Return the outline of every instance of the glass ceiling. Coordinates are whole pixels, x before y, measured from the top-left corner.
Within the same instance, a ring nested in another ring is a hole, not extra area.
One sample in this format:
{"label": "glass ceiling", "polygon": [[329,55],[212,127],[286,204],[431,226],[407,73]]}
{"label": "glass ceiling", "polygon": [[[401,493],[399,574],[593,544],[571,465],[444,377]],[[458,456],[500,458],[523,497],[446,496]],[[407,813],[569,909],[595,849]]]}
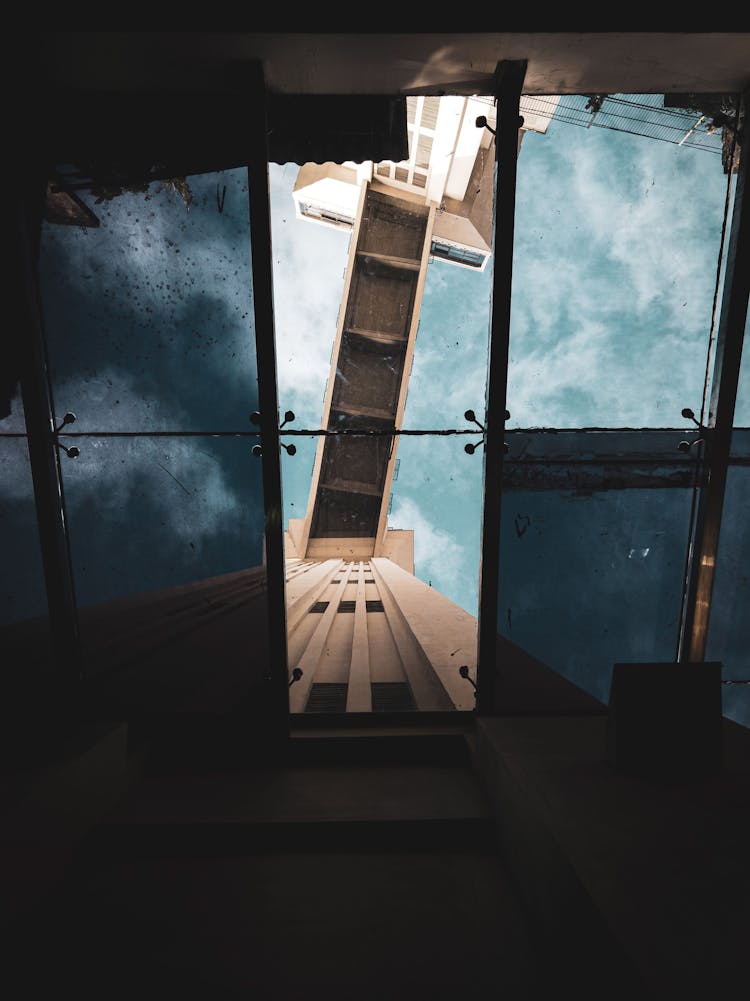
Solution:
{"label": "glass ceiling", "polygon": [[[616,95],[596,113],[585,95],[561,102],[545,133],[526,132],[519,155],[508,388],[508,454],[504,467],[498,614],[501,634],[605,702],[613,660],[674,659],[683,613],[685,574],[701,473],[697,447],[682,453],[680,442],[697,438],[695,423],[681,413],[708,398],[717,316],[716,275],[726,248],[725,212],[732,186],[704,120],[682,144],[669,131],[677,118],[657,115],[656,95]],[[160,184],[100,201],[81,191],[100,221],[95,229],[44,223],[39,264],[41,303],[56,414],[75,413],[59,442],[80,449],[78,459],[61,455],[77,599],[81,608],[261,566],[263,525],[262,464],[250,456],[257,391],[246,170],[192,176],[186,189]],[[280,412],[294,410],[293,428],[319,428],[349,246],[348,234],[302,224],[292,238],[294,165],[270,167]],[[389,526],[415,528],[416,574],[476,615],[483,449],[471,456],[462,448],[472,438],[401,438],[389,512]],[[478,274],[435,260],[429,265],[403,428],[466,429],[465,409],[484,414],[491,266]],[[4,623],[44,613],[41,564],[32,526],[34,505],[20,397],[0,423],[3,475]],[[726,682],[750,678],[744,620],[749,541],[743,519],[747,450],[735,434],[719,550],[708,655],[723,660]],[[316,439],[283,436],[298,449],[294,458],[282,449],[284,522],[305,512]],[[734,426],[750,426],[750,364],[744,351]],[[726,713],[749,725],[748,686],[724,685]],[[594,445],[581,435],[561,449],[559,430],[608,428]],[[649,129],[621,125],[634,116]],[[667,440],[648,432],[674,428]]]}

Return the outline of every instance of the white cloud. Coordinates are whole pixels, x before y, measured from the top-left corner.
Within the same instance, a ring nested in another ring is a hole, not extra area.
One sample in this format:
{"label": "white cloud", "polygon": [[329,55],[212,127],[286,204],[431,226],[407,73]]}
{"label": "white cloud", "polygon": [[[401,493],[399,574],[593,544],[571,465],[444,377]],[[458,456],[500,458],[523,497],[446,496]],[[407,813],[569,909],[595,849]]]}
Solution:
{"label": "white cloud", "polygon": [[519,193],[516,226],[509,401],[513,424],[523,426],[679,426],[685,423],[679,414],[683,406],[700,407],[725,185],[718,157],[636,137],[589,133],[560,124],[558,134],[552,131],[519,160]]}
{"label": "white cloud", "polygon": [[292,408],[298,416],[297,426],[320,426],[325,386],[328,379],[348,256],[348,234],[296,218],[291,192],[298,168],[295,164],[279,165],[271,164],[269,168],[271,199],[275,326],[276,336],[279,397],[281,410]]}
{"label": "white cloud", "polygon": [[[181,544],[193,542],[198,548],[224,528],[228,519],[246,519],[250,498],[239,496],[228,482],[217,453],[211,453],[211,439],[197,438],[60,438],[66,446],[76,445],[81,451],[77,458],[61,457],[68,507],[95,499],[99,516],[116,522],[118,515],[138,496],[146,498],[160,513],[165,531]],[[60,387],[60,397],[79,401],[82,411],[110,406],[115,398],[119,399],[118,415],[124,427],[141,426],[144,407],[150,406],[151,425],[173,428],[185,425],[179,412],[167,412],[160,399],[144,400],[125,376],[112,370],[95,383],[75,381]],[[0,494],[6,502],[15,503],[32,500],[30,473],[24,439],[8,439],[12,446],[0,449]],[[68,429],[77,430],[75,423]]]}
{"label": "white cloud", "polygon": [[431,581],[435,588],[462,605],[456,594],[465,590],[465,581],[472,564],[471,555],[466,546],[459,545],[453,536],[433,525],[426,517],[413,499],[407,497],[394,500],[394,508],[389,517],[389,528],[414,529],[415,565],[416,575],[425,582]]}

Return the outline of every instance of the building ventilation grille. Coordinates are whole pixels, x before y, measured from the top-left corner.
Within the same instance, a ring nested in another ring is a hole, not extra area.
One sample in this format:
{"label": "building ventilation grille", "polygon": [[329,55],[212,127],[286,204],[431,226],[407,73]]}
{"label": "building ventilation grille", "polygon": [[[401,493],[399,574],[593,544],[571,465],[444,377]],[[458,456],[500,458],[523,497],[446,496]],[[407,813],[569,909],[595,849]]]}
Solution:
{"label": "building ventilation grille", "polygon": [[404,682],[382,682],[380,683],[372,683],[371,687],[372,695],[372,712],[390,712],[415,710],[416,706],[408,683]]}
{"label": "building ventilation grille", "polygon": [[356,601],[352,600],[341,600],[338,607],[338,612],[343,613],[354,613],[356,604]]}
{"label": "building ventilation grille", "polygon": [[383,612],[384,610],[383,604],[381,600],[366,600],[366,612]]}
{"label": "building ventilation grille", "polygon": [[312,605],[310,609],[310,613],[320,613],[324,612],[328,608],[329,602],[327,601],[317,601]]}
{"label": "building ventilation grille", "polygon": [[346,711],[347,689],[347,683],[313,683],[305,711],[323,713],[342,713]]}
{"label": "building ventilation grille", "polygon": [[375,584],[375,582],[374,578],[366,578],[364,582],[366,584]]}

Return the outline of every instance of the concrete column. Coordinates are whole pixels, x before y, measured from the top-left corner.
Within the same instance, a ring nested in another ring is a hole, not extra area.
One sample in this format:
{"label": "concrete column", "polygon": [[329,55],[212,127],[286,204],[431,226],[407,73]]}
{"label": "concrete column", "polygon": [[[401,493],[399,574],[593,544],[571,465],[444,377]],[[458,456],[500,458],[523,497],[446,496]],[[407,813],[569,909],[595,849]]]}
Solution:
{"label": "concrete column", "polygon": [[372,712],[372,703],[366,598],[364,563],[360,561],[356,600],[354,626],[346,710],[348,712]]}

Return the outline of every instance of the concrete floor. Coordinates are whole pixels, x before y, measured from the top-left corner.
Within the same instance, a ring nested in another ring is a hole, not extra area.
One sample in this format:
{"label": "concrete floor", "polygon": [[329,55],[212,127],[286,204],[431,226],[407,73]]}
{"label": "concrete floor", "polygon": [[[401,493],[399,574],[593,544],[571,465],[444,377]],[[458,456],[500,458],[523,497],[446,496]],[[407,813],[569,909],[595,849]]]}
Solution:
{"label": "concrete floor", "polygon": [[42,998],[61,992],[100,998],[241,997],[272,1001],[318,998],[333,1001],[503,998],[524,999],[544,996],[545,966],[535,950],[532,931],[512,878],[499,852],[486,798],[468,761],[431,767],[406,761],[324,766],[312,760],[309,764],[231,773],[145,774],[82,843],[64,884],[12,937],[15,968],[25,996]]}

